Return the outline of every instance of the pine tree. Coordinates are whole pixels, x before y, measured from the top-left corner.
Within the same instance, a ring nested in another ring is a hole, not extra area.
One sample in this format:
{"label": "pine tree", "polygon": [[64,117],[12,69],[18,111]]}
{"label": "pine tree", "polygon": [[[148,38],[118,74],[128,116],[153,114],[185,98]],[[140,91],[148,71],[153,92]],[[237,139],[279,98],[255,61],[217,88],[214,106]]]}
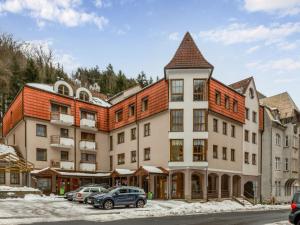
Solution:
{"label": "pine tree", "polygon": [[39,73],[37,68],[33,59],[28,59],[27,61],[27,65],[25,70],[24,73],[23,79],[25,83],[35,82],[39,82]]}
{"label": "pine tree", "polygon": [[12,76],[11,74],[10,81],[10,87],[9,97],[8,99],[10,103],[22,87],[23,86],[23,82],[21,76],[22,72],[18,62],[16,58],[17,57],[13,57],[12,59],[11,70]]}

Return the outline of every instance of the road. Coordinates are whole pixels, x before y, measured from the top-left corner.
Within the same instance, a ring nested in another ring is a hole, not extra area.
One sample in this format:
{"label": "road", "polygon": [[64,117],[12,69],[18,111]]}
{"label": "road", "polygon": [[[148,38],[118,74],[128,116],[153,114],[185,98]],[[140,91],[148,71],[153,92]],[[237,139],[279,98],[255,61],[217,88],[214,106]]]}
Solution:
{"label": "road", "polygon": [[203,215],[181,216],[150,218],[134,219],[113,221],[111,222],[101,222],[79,221],[54,222],[36,223],[32,225],[261,225],[283,221],[287,221],[288,210],[277,210],[273,211],[254,211],[227,213],[222,213]]}

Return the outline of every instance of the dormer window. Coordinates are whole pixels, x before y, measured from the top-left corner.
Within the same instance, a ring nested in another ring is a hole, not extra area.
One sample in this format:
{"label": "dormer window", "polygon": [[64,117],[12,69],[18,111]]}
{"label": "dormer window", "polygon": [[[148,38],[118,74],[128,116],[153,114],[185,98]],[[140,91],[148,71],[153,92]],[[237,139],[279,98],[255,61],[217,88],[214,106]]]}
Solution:
{"label": "dormer window", "polygon": [[82,90],[79,94],[79,99],[83,101],[89,101],[89,96],[87,92],[83,91]]}
{"label": "dormer window", "polygon": [[61,85],[58,86],[58,92],[59,94],[69,96],[69,88],[66,86],[61,84]]}

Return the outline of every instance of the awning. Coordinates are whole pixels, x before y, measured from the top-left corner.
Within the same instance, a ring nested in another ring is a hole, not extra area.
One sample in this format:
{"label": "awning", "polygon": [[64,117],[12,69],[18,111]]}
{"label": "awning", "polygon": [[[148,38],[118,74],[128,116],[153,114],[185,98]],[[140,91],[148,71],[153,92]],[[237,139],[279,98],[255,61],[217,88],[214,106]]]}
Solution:
{"label": "awning", "polygon": [[146,175],[153,174],[164,175],[168,175],[168,171],[165,169],[161,167],[149,166],[140,166],[139,169],[136,170],[134,174],[136,176]]}
{"label": "awning", "polygon": [[116,177],[129,176],[134,174],[135,172],[135,171],[127,169],[116,169],[110,174],[112,178],[113,177]]}

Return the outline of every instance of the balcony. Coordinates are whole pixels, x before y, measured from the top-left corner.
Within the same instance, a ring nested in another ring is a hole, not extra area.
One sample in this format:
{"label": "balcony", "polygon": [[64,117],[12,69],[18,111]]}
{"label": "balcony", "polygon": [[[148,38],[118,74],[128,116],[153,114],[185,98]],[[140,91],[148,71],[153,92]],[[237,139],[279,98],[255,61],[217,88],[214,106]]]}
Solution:
{"label": "balcony", "polygon": [[74,117],[71,115],[67,114],[63,114],[59,112],[51,112],[51,120],[50,122],[54,124],[69,126],[72,126],[74,123]]}
{"label": "balcony", "polygon": [[53,161],[51,162],[52,166],[52,167],[64,170],[74,170],[74,162],[68,161]]}
{"label": "balcony", "polygon": [[81,140],[79,144],[80,151],[81,150],[95,151],[96,149],[96,142],[94,141]]}
{"label": "balcony", "polygon": [[80,162],[80,171],[82,171],[95,172],[96,170],[96,163],[88,162]]}
{"label": "balcony", "polygon": [[51,136],[50,145],[51,147],[64,148],[69,149],[73,147],[74,146],[74,142],[73,138],[67,137],[62,137],[58,135],[53,135]]}
{"label": "balcony", "polygon": [[83,118],[83,119],[80,120],[80,128],[90,130],[97,130],[97,126],[95,125],[97,125],[96,120]]}

